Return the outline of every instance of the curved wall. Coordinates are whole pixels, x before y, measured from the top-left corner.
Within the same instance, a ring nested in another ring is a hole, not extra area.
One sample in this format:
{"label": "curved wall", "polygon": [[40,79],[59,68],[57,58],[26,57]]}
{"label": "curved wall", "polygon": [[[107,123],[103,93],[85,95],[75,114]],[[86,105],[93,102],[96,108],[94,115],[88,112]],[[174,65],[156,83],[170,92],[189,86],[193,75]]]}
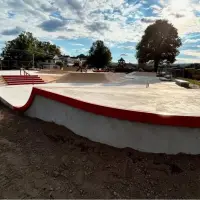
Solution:
{"label": "curved wall", "polygon": [[45,97],[49,99],[54,100],[67,105],[89,112],[107,117],[115,118],[120,120],[124,120],[138,122],[152,124],[161,125],[178,126],[196,128],[200,128],[200,116],[184,116],[166,115],[162,115],[151,113],[127,110],[109,107],[90,103],[82,101],[58,94],[37,88],[33,88],[30,96],[27,102],[24,106],[20,107],[17,107],[13,106],[13,109],[18,111],[25,112],[31,105],[34,99],[37,95]]}
{"label": "curved wall", "polygon": [[[36,88],[34,88],[31,96],[26,105],[20,108],[13,107],[16,110],[24,111],[26,115],[46,121],[55,123],[66,127],[71,130],[76,134],[89,138],[91,140],[102,143],[121,148],[128,147],[141,151],[148,152],[157,153],[178,154],[176,153],[200,154],[200,121],[199,117],[163,116],[154,114],[123,110],[96,105],[84,102]],[[191,127],[185,127],[189,125]]]}

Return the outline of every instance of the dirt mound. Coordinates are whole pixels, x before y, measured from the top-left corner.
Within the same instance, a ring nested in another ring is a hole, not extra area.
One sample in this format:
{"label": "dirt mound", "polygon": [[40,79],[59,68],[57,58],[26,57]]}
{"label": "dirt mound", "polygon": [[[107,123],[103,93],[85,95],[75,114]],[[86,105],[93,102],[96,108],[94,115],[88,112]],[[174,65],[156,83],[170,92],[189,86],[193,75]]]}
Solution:
{"label": "dirt mound", "polygon": [[49,123],[34,119],[28,118],[22,115],[18,115],[0,104],[0,116],[1,120],[0,127],[0,185],[0,198],[3,199],[141,199],[200,199],[200,194],[199,189],[200,181],[199,177],[200,171],[200,156],[180,154],[176,155],[152,154],[142,153],[128,148],[124,149],[118,149],[90,141],[87,139],[74,134],[63,126],[59,126],[53,123]]}
{"label": "dirt mound", "polygon": [[66,72],[66,71],[58,69],[42,69],[36,73],[41,74],[65,74]]}
{"label": "dirt mound", "polygon": [[72,73],[67,73],[67,74],[62,76],[61,78],[56,81],[56,83],[107,83],[115,81],[117,81],[118,78],[119,80],[119,75],[111,73],[92,73],[70,72]]}
{"label": "dirt mound", "polygon": [[58,76],[51,74],[49,75],[39,75],[39,77],[47,83],[52,82],[54,82],[62,76]]}

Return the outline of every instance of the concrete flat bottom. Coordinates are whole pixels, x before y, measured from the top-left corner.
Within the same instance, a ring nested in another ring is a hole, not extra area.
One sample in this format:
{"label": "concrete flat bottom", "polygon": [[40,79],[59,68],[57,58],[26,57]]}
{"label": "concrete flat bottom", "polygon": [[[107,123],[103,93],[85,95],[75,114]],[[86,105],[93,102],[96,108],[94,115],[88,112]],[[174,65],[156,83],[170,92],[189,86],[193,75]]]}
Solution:
{"label": "concrete flat bottom", "polygon": [[[34,85],[36,87],[49,91],[84,101],[110,107],[125,109],[130,110],[141,111],[169,115],[200,116],[200,90],[189,90],[178,86],[172,82],[162,82],[160,83],[150,84],[150,87],[148,89],[145,84],[136,85],[128,84],[124,85],[110,84],[66,84],[57,84],[59,83],[40,85]],[[33,85],[26,85],[28,86],[8,86],[0,88],[0,94],[1,98],[5,99],[9,104],[16,106],[23,106],[29,98]]]}

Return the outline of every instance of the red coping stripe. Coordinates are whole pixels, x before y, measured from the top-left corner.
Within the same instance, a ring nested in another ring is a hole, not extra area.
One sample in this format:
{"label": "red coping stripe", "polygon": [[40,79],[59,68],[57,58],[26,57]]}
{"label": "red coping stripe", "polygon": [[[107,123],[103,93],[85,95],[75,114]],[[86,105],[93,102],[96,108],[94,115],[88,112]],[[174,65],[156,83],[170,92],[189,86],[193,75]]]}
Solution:
{"label": "red coping stripe", "polygon": [[102,115],[108,117],[124,120],[139,122],[144,123],[161,125],[176,126],[188,127],[195,128],[200,128],[200,117],[194,116],[169,116],[143,112],[126,110],[98,105],[82,101],[51,92],[37,88],[34,87],[28,101],[27,102],[24,106],[20,107],[13,107],[14,110],[24,112],[30,107],[33,102],[36,95],[38,95],[49,99],[54,100],[59,102],[79,109],[99,115]]}

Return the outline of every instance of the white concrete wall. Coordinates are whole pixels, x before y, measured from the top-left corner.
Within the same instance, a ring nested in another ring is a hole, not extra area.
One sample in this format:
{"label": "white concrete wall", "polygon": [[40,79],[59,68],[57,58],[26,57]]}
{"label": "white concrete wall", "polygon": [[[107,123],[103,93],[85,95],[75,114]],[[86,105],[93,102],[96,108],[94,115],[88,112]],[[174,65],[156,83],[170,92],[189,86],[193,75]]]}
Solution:
{"label": "white concrete wall", "polygon": [[176,154],[181,152],[191,154],[200,154],[200,129],[180,127],[165,126],[146,124],[135,122],[124,121],[116,119],[93,114],[66,105],[37,95],[32,105],[25,113],[27,115],[31,117],[38,118],[49,122],[53,122],[60,125],[63,125],[74,132],[76,134],[90,139],[91,140],[102,143],[121,148],[130,147],[136,150],[147,152],[158,153]]}

